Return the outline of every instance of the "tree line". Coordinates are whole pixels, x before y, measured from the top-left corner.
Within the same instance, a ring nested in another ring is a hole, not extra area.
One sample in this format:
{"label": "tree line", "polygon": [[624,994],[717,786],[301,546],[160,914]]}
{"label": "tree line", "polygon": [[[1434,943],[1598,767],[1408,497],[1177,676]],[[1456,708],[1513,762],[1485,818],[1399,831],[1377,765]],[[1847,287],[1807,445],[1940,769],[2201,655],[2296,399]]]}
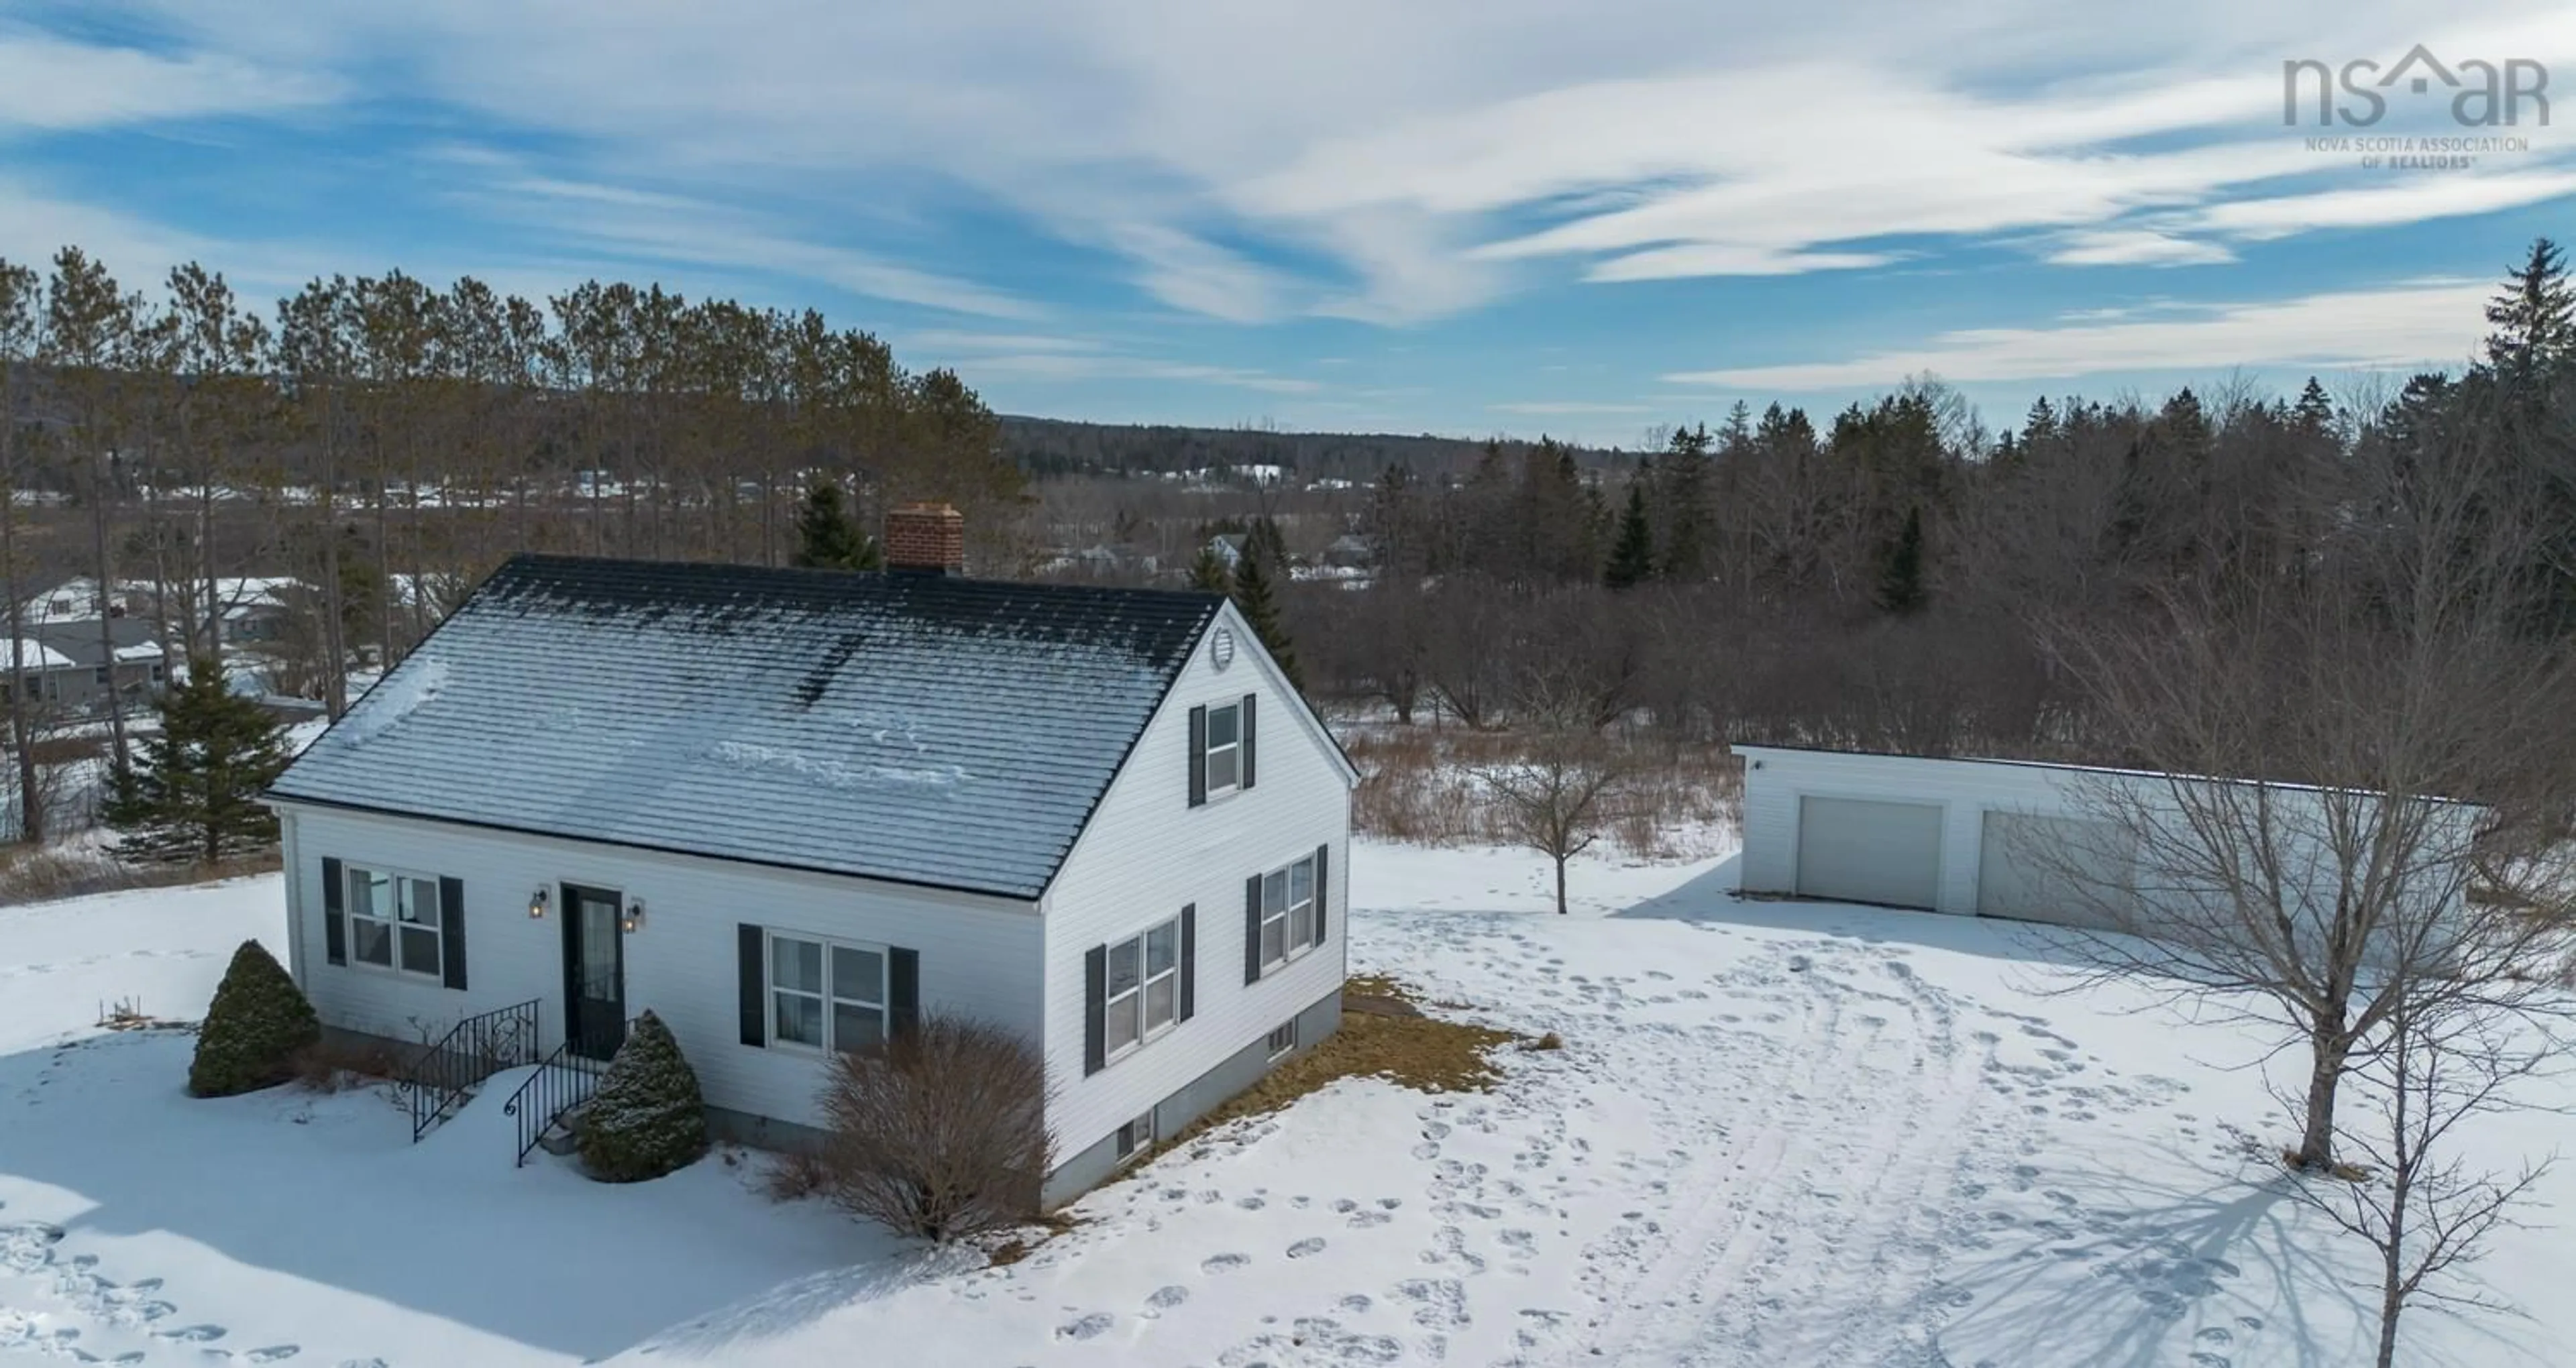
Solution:
{"label": "tree line", "polygon": [[[907,371],[873,334],[829,325],[823,315],[685,298],[656,286],[592,281],[540,301],[502,293],[469,276],[441,290],[403,273],[320,278],[263,309],[195,262],[171,269],[154,290],[131,289],[79,247],[65,247],[43,268],[0,260],[0,591],[13,644],[30,638],[20,607],[32,591],[79,573],[103,585],[143,583],[169,655],[216,659],[224,646],[223,586],[232,576],[290,574],[311,588],[287,624],[308,686],[336,716],[346,705],[346,663],[364,657],[389,665],[495,563],[521,550],[782,563],[795,545],[796,501],[818,481],[845,487],[863,522],[896,499],[943,499],[964,508],[980,563],[1008,567],[1026,556],[1022,473],[1000,452],[997,419],[951,370]],[[24,687],[26,647],[11,645],[8,726],[26,837],[45,831],[35,756],[49,719]],[[118,769],[130,755],[124,706],[110,690],[107,746]]]}

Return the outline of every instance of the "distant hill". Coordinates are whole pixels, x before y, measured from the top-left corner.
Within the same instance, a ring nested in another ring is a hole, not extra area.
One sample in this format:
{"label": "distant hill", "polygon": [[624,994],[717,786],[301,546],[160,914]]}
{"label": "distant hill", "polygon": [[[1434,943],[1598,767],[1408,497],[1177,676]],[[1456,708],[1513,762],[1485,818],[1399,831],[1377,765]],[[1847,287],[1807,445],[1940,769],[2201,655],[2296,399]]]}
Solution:
{"label": "distant hill", "polygon": [[[1287,432],[1257,429],[1101,424],[1003,414],[999,420],[1005,453],[1034,475],[1143,473],[1258,465],[1284,466],[1303,479],[1334,478],[1369,482],[1390,465],[1402,464],[1422,476],[1462,475],[1473,468],[1487,444],[1480,440],[1422,435]],[[1587,465],[1609,465],[1628,459],[1616,450],[1578,449],[1578,459]],[[1502,446],[1515,452],[1533,443],[1507,439]]]}

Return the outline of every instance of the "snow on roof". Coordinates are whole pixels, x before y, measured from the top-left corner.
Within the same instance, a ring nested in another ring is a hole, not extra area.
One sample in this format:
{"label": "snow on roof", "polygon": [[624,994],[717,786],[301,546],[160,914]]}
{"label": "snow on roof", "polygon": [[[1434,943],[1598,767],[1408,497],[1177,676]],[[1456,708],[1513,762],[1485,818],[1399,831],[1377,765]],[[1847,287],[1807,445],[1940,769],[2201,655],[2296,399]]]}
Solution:
{"label": "snow on roof", "polygon": [[[18,643],[18,668],[25,670],[45,670],[71,668],[77,664],[70,657],[38,641],[31,639],[21,639]],[[8,668],[11,657],[0,656],[0,669]]]}
{"label": "snow on roof", "polygon": [[904,573],[858,573],[520,556],[504,567],[276,781],[272,796],[1032,899],[1043,891],[1222,600],[1205,594],[984,581]]}
{"label": "snow on roof", "polygon": [[114,652],[114,658],[119,661],[160,661],[164,659],[165,653],[160,645],[152,643],[117,646]]}

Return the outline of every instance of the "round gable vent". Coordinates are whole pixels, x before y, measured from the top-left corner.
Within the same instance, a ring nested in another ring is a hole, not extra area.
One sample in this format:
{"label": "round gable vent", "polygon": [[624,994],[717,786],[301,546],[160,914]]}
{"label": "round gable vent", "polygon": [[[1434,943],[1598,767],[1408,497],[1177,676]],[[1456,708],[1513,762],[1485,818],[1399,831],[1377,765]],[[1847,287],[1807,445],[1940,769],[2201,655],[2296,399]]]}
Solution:
{"label": "round gable vent", "polygon": [[1231,664],[1235,653],[1235,640],[1230,628],[1220,627],[1212,635],[1210,648],[1212,664],[1221,672]]}

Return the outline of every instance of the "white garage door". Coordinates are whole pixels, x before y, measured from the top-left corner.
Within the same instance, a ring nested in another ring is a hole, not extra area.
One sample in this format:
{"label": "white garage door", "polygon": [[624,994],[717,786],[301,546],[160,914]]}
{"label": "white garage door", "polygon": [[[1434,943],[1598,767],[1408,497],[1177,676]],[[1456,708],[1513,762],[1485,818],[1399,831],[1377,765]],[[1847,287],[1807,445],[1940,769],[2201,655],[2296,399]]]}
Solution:
{"label": "white garage door", "polygon": [[1796,892],[1805,896],[1929,909],[1937,904],[1942,813],[1939,805],[1803,796],[1800,805]]}
{"label": "white garage door", "polygon": [[2126,835],[2104,822],[1989,811],[1983,816],[1978,895],[1979,915],[2110,930],[2112,923],[2101,904],[2127,887],[2132,860]]}

